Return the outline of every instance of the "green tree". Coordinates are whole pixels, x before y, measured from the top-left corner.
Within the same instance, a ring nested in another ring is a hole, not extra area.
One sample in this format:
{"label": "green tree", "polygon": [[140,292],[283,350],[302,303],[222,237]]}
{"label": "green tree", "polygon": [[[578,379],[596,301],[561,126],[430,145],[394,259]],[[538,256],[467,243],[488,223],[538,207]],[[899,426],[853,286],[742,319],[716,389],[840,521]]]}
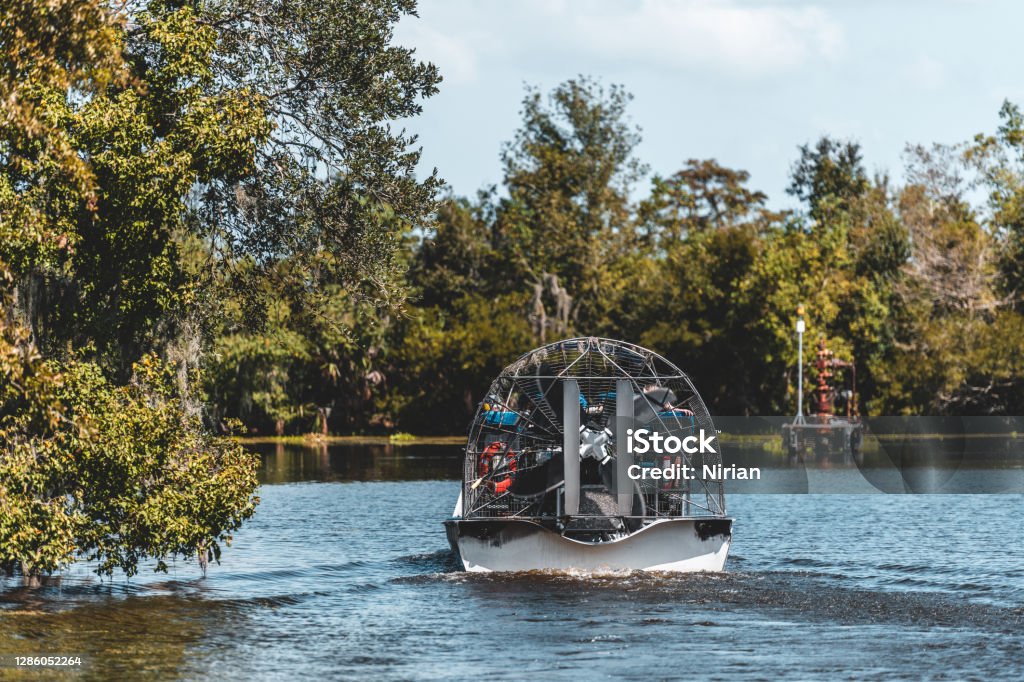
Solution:
{"label": "green tree", "polygon": [[807,203],[811,218],[819,223],[827,221],[834,213],[849,210],[853,201],[867,191],[870,183],[863,168],[860,145],[854,142],[836,140],[824,135],[814,146],[807,144],[800,146],[798,159],[791,169],[791,182],[786,192]]}
{"label": "green tree", "polygon": [[388,374],[391,386],[389,411],[396,416],[396,422],[402,429],[420,433],[462,433],[496,374],[535,343],[532,331],[523,313],[527,301],[525,295],[510,294],[491,298],[471,294],[451,302],[447,309],[436,307],[421,310],[418,314],[400,322],[396,329],[400,342],[394,346],[388,357]]}
{"label": "green tree", "polygon": [[458,198],[450,198],[441,203],[431,230],[416,247],[408,277],[415,288],[415,303],[420,307],[438,307],[449,310],[457,300],[471,294],[494,296],[508,291],[510,284],[515,288],[512,269],[500,249],[491,194],[482,193],[476,202]]}
{"label": "green tree", "polygon": [[535,90],[528,91],[523,103],[523,125],[503,151],[507,197],[497,198],[495,188],[481,193],[475,201],[449,199],[441,204],[435,223],[415,245],[410,272],[413,307],[408,317],[395,318],[382,371],[388,380],[386,412],[404,429],[450,432],[461,432],[494,375],[521,353],[550,334],[559,336],[580,328],[596,334],[608,330],[623,285],[615,269],[635,242],[628,190],[643,169],[632,153],[640,138],[624,117],[630,96],[618,86],[606,89],[595,81],[583,78],[562,83],[547,98]]}
{"label": "green tree", "polygon": [[[125,72],[120,51],[122,44],[118,17],[112,14],[101,0],[55,0],[45,3],[34,0],[11,0],[0,7],[0,122],[0,260],[20,271],[28,263],[68,248],[67,204],[91,199],[95,181],[90,168],[77,151],[71,133],[63,125],[67,108],[65,94],[73,90],[87,97],[123,79]],[[68,187],[70,196],[54,193],[54,184]]]}
{"label": "green tree", "polygon": [[654,177],[650,195],[640,202],[637,211],[641,230],[648,239],[638,255],[623,259],[628,264],[619,275],[625,283],[622,304],[615,312],[616,328],[676,360],[691,376],[711,406],[720,413],[735,414],[757,413],[761,388],[761,348],[749,327],[759,311],[757,297],[742,297],[756,260],[762,256],[764,235],[784,216],[766,210],[764,193],[747,188],[748,173],[723,167],[714,160],[690,159],[682,170],[666,178]]}
{"label": "green tree", "polygon": [[388,347],[382,370],[388,381],[387,402],[382,408],[401,429],[434,433],[457,433],[463,430],[494,375],[535,342],[527,316],[529,299],[513,264],[502,249],[504,237],[498,228],[493,191],[481,192],[475,201],[451,198],[442,203],[433,227],[415,247],[409,274],[413,306],[408,316],[395,319],[386,343]]}
{"label": "green tree", "polygon": [[667,179],[655,178],[650,197],[640,203],[639,216],[645,233],[656,236],[653,266],[634,261],[634,272],[640,275],[628,287],[632,292],[621,307],[631,318],[619,328],[641,330],[642,341],[674,357],[689,371],[715,411],[724,414],[787,414],[794,408],[796,348],[793,326],[797,305],[807,305],[810,336],[824,335],[841,356],[858,359],[861,388],[873,389],[872,373],[883,345],[893,282],[904,262],[906,241],[890,208],[886,184],[871,184],[842,208],[831,200],[830,219],[808,230],[806,217],[765,210],[765,194],[746,188],[747,173],[720,167],[715,161],[689,161],[686,168]]}
{"label": "green tree", "polygon": [[762,192],[748,189],[749,172],[725,168],[712,159],[701,160],[689,159],[684,168],[668,178],[657,176],[653,180],[650,196],[641,202],[638,208],[639,217],[646,233],[659,243],[682,241],[690,234],[715,229],[730,228],[764,216],[764,205],[768,197]]}
{"label": "green tree", "polygon": [[504,181],[509,197],[498,206],[497,217],[499,236],[495,247],[516,266],[517,274],[513,283],[518,291],[528,291],[532,285],[543,282],[546,275],[556,275],[573,301],[572,323],[580,331],[598,328],[616,293],[615,283],[609,279],[606,264],[614,260],[633,237],[628,190],[645,170],[633,153],[641,137],[625,118],[630,95],[618,85],[606,89],[594,80],[582,78],[564,82],[546,98],[534,89],[528,92],[523,102],[523,125],[503,151]]}
{"label": "green tree", "polygon": [[1005,100],[1000,111],[1001,124],[994,135],[977,135],[965,153],[966,161],[979,172],[983,186],[989,191],[988,205],[991,215],[991,231],[999,246],[1000,291],[1017,310],[1024,295],[1024,117],[1018,105]]}
{"label": "green tree", "polygon": [[[82,557],[96,559],[98,571],[134,573],[140,560],[151,556],[166,570],[165,558],[178,554],[198,555],[202,564],[219,555],[220,544],[253,511],[256,461],[237,446],[205,435],[187,395],[171,393],[168,370],[151,358],[128,370],[134,381],[125,387],[108,383],[96,364],[75,359],[81,352],[93,352],[110,365],[121,365],[105,350],[155,325],[187,294],[170,257],[173,231],[184,223],[184,197],[211,162],[231,166],[244,161],[237,156],[255,147],[251,133],[217,103],[198,98],[196,85],[206,78],[203,48],[211,46],[211,29],[199,29],[190,10],[170,11],[157,4],[137,16],[130,34],[125,21],[96,2],[59,2],[16,3],[3,14],[4,47],[12,36],[39,64],[25,67],[26,54],[3,52],[3,90],[13,102],[0,143],[0,224],[4,233],[0,256],[14,270],[0,294],[4,358],[0,374],[0,567],[32,579]],[[61,361],[44,362],[33,337]],[[149,46],[151,62],[140,61],[138,45]],[[219,127],[240,124],[236,141]],[[106,305],[111,308],[102,324],[95,318]],[[98,259],[99,244],[114,249]],[[68,22],[55,33],[53,20]]]}
{"label": "green tree", "polygon": [[[434,67],[414,60],[411,50],[390,45],[394,23],[416,7],[406,0],[370,2],[154,2],[116,7],[88,0],[9,3],[0,12],[0,92],[6,103],[0,135],[0,381],[0,564],[34,577],[82,556],[97,559],[100,572],[134,572],[142,559],[196,553],[203,562],[218,555],[220,543],[253,511],[256,460],[238,447],[205,434],[197,392],[203,332],[212,332],[238,290],[243,321],[259,330],[268,317],[281,332],[255,339],[233,329],[236,356],[266,369],[266,385],[245,388],[274,420],[296,404],[321,406],[325,393],[312,374],[336,380],[354,372],[340,361],[342,341],[372,315],[325,315],[337,301],[357,301],[351,309],[400,308],[402,297],[400,235],[430,216],[439,179],[417,180],[415,139],[391,132],[389,121],[415,114],[440,80]],[[281,366],[293,370],[299,388],[280,378]],[[173,366],[152,359],[150,351],[163,351]]]}
{"label": "green tree", "polygon": [[[429,224],[441,182],[435,173],[420,181],[415,172],[420,156],[415,139],[392,127],[392,122],[419,114],[424,99],[436,93],[440,78],[436,66],[416,60],[413,49],[392,44],[394,26],[402,16],[415,14],[415,0],[298,0],[287,4],[265,0],[217,0],[203,4],[202,22],[216,28],[218,38],[211,64],[218,89],[249,91],[263,106],[274,127],[267,141],[256,151],[253,173],[237,183],[225,178],[205,183],[198,212],[214,246],[213,253],[225,252],[234,258],[250,257],[259,267],[249,272],[253,277],[292,277],[280,287],[306,294],[298,303],[315,306],[319,290],[337,284],[377,305],[399,308],[404,296],[404,264],[399,249],[404,232]],[[293,266],[282,271],[273,264],[287,258]]]}
{"label": "green tree", "polygon": [[[239,3],[152,2],[132,11],[129,31],[117,31],[131,78],[120,84],[110,82],[87,98],[59,98],[50,115],[94,179],[95,193],[83,199],[66,183],[53,178],[45,186],[49,215],[65,228],[59,237],[72,248],[33,260],[17,259],[19,279],[25,280],[17,301],[32,323],[36,337],[47,353],[92,347],[105,365],[125,379],[133,358],[180,335],[196,312],[197,286],[228,282],[241,274],[223,265],[246,257],[258,266],[243,270],[250,280],[234,284],[236,291],[255,290],[254,279],[290,275],[282,287],[302,295],[299,305],[316,305],[321,290],[336,283],[375,303],[398,307],[403,297],[398,236],[412,225],[428,221],[439,180],[435,176],[419,182],[413,172],[419,157],[412,138],[391,132],[389,121],[418,113],[421,98],[434,93],[439,79],[435,67],[415,61],[410,50],[390,45],[394,23],[415,4],[385,0],[368,5],[339,0],[281,5],[263,0]],[[192,234],[206,243],[207,271],[222,269],[221,275],[196,281],[182,273],[181,243]],[[31,186],[19,173],[25,162],[15,154],[10,165],[13,186]],[[283,257],[294,265],[284,270],[273,267]]]}
{"label": "green tree", "polygon": [[[124,84],[113,83],[85,98],[62,95],[51,112],[63,132],[53,136],[72,144],[79,159],[87,164],[92,186],[86,197],[67,175],[49,174],[42,185],[50,199],[45,209],[48,219],[63,227],[62,237],[68,248],[51,250],[32,258],[13,258],[22,285],[17,303],[32,325],[35,337],[48,355],[86,349],[123,380],[127,377],[133,360],[154,347],[193,293],[181,270],[178,246],[180,235],[190,228],[189,194],[197,184],[214,177],[235,183],[252,167],[254,154],[271,129],[259,98],[244,90],[210,91],[215,80],[210,61],[217,35],[188,8],[171,9],[159,3],[152,3],[133,18],[132,30],[124,34],[122,50],[132,77]],[[7,176],[15,187],[25,186],[25,179],[17,175],[23,153],[12,154]],[[15,220],[15,230],[25,223]]]}
{"label": "green tree", "polygon": [[221,545],[255,509],[256,464],[253,456],[231,441],[208,437],[183,408],[172,381],[172,370],[149,355],[136,366],[134,383],[123,387],[111,386],[94,365],[79,362],[65,368],[56,395],[63,417],[57,422],[41,420],[39,411],[22,409],[5,416],[0,425],[5,451],[0,461],[0,568],[12,573],[16,566],[26,578],[52,572],[81,556],[96,561],[97,572],[110,575],[117,569],[132,576],[143,559],[157,559],[157,570],[167,570],[165,560],[175,555],[198,556],[201,565],[220,558]]}
{"label": "green tree", "polygon": [[[220,34],[212,65],[222,87],[247,88],[262,98],[274,127],[266,143],[256,151],[254,173],[237,183],[209,182],[198,213],[204,219],[209,257],[220,271],[215,281],[226,290],[220,298],[238,303],[245,310],[241,317],[228,310],[229,325],[214,324],[219,346],[247,354],[246,367],[276,366],[272,374],[250,373],[233,397],[257,395],[280,407],[275,408],[297,431],[310,428],[306,415],[318,412],[325,427],[327,411],[338,428],[363,428],[369,421],[389,421],[375,411],[378,395],[384,388],[382,339],[391,320],[404,314],[406,255],[402,248],[404,234],[429,228],[441,182],[434,174],[420,181],[414,173],[420,156],[415,139],[392,127],[392,121],[418,115],[423,100],[436,92],[440,77],[435,66],[416,60],[412,49],[392,44],[394,26],[402,16],[415,13],[415,3],[408,0],[297,2],[284,5],[263,0],[207,2],[203,17]],[[269,328],[293,341],[272,358],[258,350]],[[263,391],[259,385],[268,376],[288,386],[288,390]],[[250,416],[236,400],[224,413]],[[287,309],[287,325],[280,325],[280,307]],[[221,377],[225,364],[217,361],[214,374]],[[246,262],[244,269],[228,265]]]}
{"label": "green tree", "polygon": [[983,215],[968,202],[969,172],[981,149],[936,145],[930,148],[916,147],[908,149],[908,185],[901,191],[898,205],[901,222],[908,231],[912,248],[896,290],[898,295],[894,318],[897,323],[896,342],[886,382],[880,384],[881,398],[897,411],[924,414],[1010,414],[1020,406],[1021,369],[1018,354],[1010,350],[1020,337],[997,338],[995,334],[1011,334],[1022,324],[1005,291],[1005,259],[1000,250],[1006,246],[997,227],[986,225]]}
{"label": "green tree", "polygon": [[755,231],[747,227],[734,226],[694,235],[673,245],[655,266],[653,275],[635,289],[625,305],[641,311],[642,318],[633,324],[640,332],[639,341],[676,361],[691,377],[707,402],[720,414],[739,414],[756,413],[761,392],[763,348],[751,334],[750,326],[757,311],[750,308],[752,300],[742,296],[753,267],[763,249]]}
{"label": "green tree", "polygon": [[239,302],[235,300],[224,306],[229,315],[220,333],[216,337],[207,360],[207,394],[216,406],[218,422],[226,418],[238,418],[256,432],[271,425],[277,435],[283,435],[287,422],[302,415],[307,406],[301,381],[303,366],[310,361],[310,343],[301,329],[297,329],[286,301],[279,299],[261,303],[265,310],[261,328],[255,329],[241,319]]}

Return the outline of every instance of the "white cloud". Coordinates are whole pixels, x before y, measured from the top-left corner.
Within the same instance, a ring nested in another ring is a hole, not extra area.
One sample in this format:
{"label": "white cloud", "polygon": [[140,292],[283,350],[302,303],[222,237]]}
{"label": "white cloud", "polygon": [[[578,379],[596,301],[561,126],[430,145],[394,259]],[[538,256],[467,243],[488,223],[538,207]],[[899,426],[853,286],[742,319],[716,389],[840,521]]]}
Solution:
{"label": "white cloud", "polygon": [[612,63],[644,68],[709,69],[727,75],[745,76],[785,72],[812,62],[837,58],[843,48],[843,34],[838,24],[822,9],[813,5],[744,2],[737,0],[523,0],[507,3],[472,0],[427,0],[419,5],[422,19],[410,18],[402,21],[397,35],[401,43],[417,47],[419,56],[437,63],[451,84],[477,80],[484,62],[523,65],[549,60],[561,62],[569,55],[574,63],[587,62],[599,67]]}
{"label": "white cloud", "polygon": [[728,0],[643,0],[639,3],[627,4],[605,5],[609,11],[577,11],[576,23],[591,46],[628,61],[664,63],[677,67],[709,67],[743,75],[785,71],[813,60],[835,58],[842,48],[842,31],[820,8],[770,4],[750,5]]}

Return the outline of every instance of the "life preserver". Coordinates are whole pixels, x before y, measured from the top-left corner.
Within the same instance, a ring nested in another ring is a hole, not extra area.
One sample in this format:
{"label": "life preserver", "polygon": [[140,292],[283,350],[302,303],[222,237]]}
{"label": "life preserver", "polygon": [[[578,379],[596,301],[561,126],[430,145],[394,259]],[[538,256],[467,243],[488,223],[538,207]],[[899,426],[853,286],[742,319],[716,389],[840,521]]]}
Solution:
{"label": "life preserver", "polygon": [[486,477],[493,469],[493,461],[495,457],[504,458],[504,472],[497,478],[487,481],[488,488],[499,494],[506,492],[510,487],[517,467],[516,454],[505,449],[505,444],[496,441],[487,446],[480,456],[478,467],[478,473],[481,478]]}

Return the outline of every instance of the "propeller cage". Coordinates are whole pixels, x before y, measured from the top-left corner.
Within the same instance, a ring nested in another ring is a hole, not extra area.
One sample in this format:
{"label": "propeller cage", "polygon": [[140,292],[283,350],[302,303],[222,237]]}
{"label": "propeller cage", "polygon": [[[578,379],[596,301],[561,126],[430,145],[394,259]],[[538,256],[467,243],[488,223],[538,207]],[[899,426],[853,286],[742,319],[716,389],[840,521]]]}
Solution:
{"label": "propeller cage", "polygon": [[[701,398],[687,375],[660,355],[638,346],[614,340],[590,337],[564,340],[530,351],[504,369],[490,386],[475,415],[468,434],[463,485],[464,518],[510,517],[540,519],[611,518],[624,528],[628,520],[668,517],[725,516],[722,482],[702,477],[706,468],[722,464],[716,429]],[[651,453],[635,454],[630,451],[630,435],[640,428],[681,439],[701,434],[712,446],[703,452]],[[672,468],[686,466],[691,474],[690,478],[656,479],[640,475],[645,468]]]}

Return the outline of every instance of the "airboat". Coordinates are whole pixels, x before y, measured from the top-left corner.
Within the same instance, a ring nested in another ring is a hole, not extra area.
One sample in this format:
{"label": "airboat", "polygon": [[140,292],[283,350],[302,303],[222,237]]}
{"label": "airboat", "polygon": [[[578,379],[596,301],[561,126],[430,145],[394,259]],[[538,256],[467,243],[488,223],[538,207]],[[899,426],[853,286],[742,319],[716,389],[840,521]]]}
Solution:
{"label": "airboat", "polygon": [[[596,572],[637,570],[687,572],[723,570],[731,541],[732,519],[726,515],[723,483],[708,472],[721,471],[722,458],[715,427],[704,403],[686,373],[661,356],[640,346],[603,338],[574,338],[546,345],[526,353],[502,371],[482,399],[468,433],[461,490],[451,518],[444,522],[448,540],[467,572],[543,570]],[[653,433],[660,443],[677,446],[658,449],[640,438]]]}

